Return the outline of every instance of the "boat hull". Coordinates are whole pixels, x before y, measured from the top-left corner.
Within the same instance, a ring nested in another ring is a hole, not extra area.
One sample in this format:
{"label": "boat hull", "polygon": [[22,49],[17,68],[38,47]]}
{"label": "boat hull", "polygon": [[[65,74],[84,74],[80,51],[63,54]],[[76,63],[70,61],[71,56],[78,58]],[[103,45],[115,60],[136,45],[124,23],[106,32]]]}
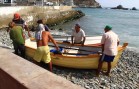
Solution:
{"label": "boat hull", "polygon": [[[84,69],[97,69],[99,61],[101,55],[97,53],[88,55],[74,55],[70,56],[72,55],[62,54],[63,55],[55,54],[51,53],[52,64],[55,65],[65,67],[71,68]],[[120,58],[122,53],[126,47],[127,45],[125,46],[119,46],[118,49],[118,53],[115,57],[114,61],[111,63],[113,69],[115,66],[116,66]],[[25,48],[26,46],[26,55],[33,58],[34,54],[36,50],[36,48],[33,48],[26,45]],[[104,62],[102,68],[102,69],[106,70],[107,68],[107,64],[108,63]]]}

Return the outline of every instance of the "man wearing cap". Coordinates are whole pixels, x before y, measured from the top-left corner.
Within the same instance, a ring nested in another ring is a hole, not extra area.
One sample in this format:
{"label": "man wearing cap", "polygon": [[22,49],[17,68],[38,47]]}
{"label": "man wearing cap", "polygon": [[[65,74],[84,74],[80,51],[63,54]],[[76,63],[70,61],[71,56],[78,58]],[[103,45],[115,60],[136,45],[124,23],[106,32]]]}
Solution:
{"label": "man wearing cap", "polygon": [[[28,31],[28,36],[31,37],[31,35],[29,31],[29,29],[26,22],[22,19],[18,13],[15,13],[14,16],[15,17],[11,20],[17,25],[15,26],[20,26],[26,30]],[[7,32],[11,31],[9,30],[11,29],[7,29]]]}
{"label": "man wearing cap", "polygon": [[75,24],[75,30],[72,31],[71,37],[71,41],[73,45],[76,44],[82,44],[83,47],[84,45],[84,43],[86,39],[85,34],[85,33],[81,28],[79,24]]}
{"label": "man wearing cap", "polygon": [[108,77],[110,74],[111,66],[111,62],[113,62],[114,58],[117,54],[117,48],[119,44],[119,39],[117,34],[110,30],[112,30],[112,27],[108,25],[107,25],[104,29],[105,32],[102,37],[101,41],[102,47],[102,51],[103,53],[99,61],[98,69],[97,72],[97,76],[99,76],[103,63],[103,62],[107,62],[108,64],[108,68],[106,73],[105,73]]}

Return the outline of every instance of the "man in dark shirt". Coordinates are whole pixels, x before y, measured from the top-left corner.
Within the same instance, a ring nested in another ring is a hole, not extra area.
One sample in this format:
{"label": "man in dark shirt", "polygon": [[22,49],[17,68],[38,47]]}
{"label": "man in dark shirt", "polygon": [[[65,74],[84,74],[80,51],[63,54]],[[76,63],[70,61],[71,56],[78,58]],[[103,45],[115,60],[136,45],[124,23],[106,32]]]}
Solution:
{"label": "man in dark shirt", "polygon": [[[31,35],[29,31],[29,29],[26,22],[22,19],[18,13],[15,13],[14,15],[14,19],[13,17],[12,22],[13,22],[17,25],[15,26],[21,26],[23,29],[24,31],[24,29],[28,31],[28,36],[31,37]],[[11,30],[8,28],[7,31],[8,32]]]}

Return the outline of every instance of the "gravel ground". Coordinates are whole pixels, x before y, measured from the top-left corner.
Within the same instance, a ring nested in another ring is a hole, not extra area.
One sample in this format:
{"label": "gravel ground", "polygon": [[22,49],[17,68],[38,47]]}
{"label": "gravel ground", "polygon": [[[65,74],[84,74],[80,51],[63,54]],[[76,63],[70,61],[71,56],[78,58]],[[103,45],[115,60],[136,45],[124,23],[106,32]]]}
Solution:
{"label": "gravel ground", "polygon": [[[65,78],[70,81],[87,89],[139,89],[139,52],[136,51],[131,49],[127,48],[123,53],[120,59],[116,68],[112,69],[110,78],[108,77],[103,74],[100,75],[100,77],[96,77],[95,74],[96,70],[81,70],[75,69],[63,68],[55,66],[53,66],[53,73],[54,73],[60,76]],[[0,30],[0,47],[6,47],[12,49],[13,49],[12,42],[9,37],[9,33],[8,33],[3,29],[4,30]],[[47,69],[46,66],[42,65],[41,66]],[[33,35],[34,35],[34,33],[30,33]]]}

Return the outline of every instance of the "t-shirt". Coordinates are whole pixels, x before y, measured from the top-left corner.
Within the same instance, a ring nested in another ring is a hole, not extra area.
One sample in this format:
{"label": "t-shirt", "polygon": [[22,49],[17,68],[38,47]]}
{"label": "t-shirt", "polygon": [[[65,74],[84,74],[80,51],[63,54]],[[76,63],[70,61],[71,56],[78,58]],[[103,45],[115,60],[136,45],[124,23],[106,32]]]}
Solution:
{"label": "t-shirt", "polygon": [[11,20],[17,25],[15,26],[20,26],[24,28],[26,24],[27,26],[27,23],[21,18],[17,20],[12,19],[14,20]]}
{"label": "t-shirt", "polygon": [[20,19],[16,20],[13,19],[12,21],[17,25],[15,26],[20,26],[24,29],[21,30],[23,30],[23,34],[26,34],[25,30],[26,32],[25,27],[27,24],[21,17]]}
{"label": "t-shirt", "polygon": [[10,33],[10,37],[13,41],[15,43],[20,44],[24,44],[24,42],[25,44],[24,39],[22,35],[23,31],[21,26],[15,26],[11,29]]}
{"label": "t-shirt", "polygon": [[72,36],[75,37],[74,42],[76,43],[80,43],[82,41],[82,37],[85,37],[85,33],[81,28],[80,31],[78,33],[74,30],[73,29]]}
{"label": "t-shirt", "polygon": [[104,44],[104,54],[111,56],[113,56],[117,55],[117,43],[119,40],[118,35],[112,31],[107,31],[109,32],[104,33],[101,40],[101,44]]}

